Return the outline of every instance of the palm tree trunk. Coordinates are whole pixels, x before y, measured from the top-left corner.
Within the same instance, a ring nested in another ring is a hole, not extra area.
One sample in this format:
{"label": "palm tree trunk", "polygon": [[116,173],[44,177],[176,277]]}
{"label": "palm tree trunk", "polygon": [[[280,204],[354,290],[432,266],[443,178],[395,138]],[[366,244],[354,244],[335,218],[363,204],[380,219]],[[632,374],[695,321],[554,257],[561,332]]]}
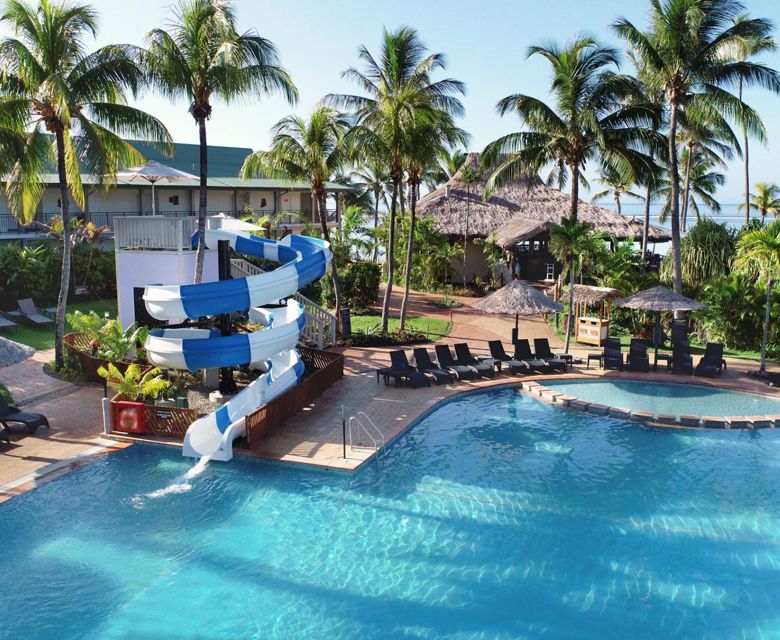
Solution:
{"label": "palm tree trunk", "polygon": [[689,145],[688,153],[686,160],[682,207],[682,211],[681,215],[682,221],[682,232],[685,232],[687,227],[687,218],[689,199],[691,161],[692,149]]}
{"label": "palm tree trunk", "polygon": [[404,331],[408,303],[414,247],[414,237],[416,222],[416,189],[412,187],[410,198],[410,226],[407,250],[405,274],[404,292],[400,312],[400,329]]}
{"label": "palm tree trunk", "polygon": [[465,290],[467,286],[467,249],[469,225],[470,205],[470,185],[467,184],[466,214],[464,224],[463,254],[463,284]]}
{"label": "palm tree trunk", "polygon": [[[374,230],[378,229],[379,217],[379,212],[378,210],[380,198],[380,194],[379,190],[375,190],[375,198],[374,221]],[[374,245],[373,258],[373,262],[378,262],[378,256],[379,246],[378,242]]]}
{"label": "palm tree trunk", "polygon": [[201,116],[197,120],[199,130],[200,160],[200,177],[199,198],[198,221],[198,242],[195,261],[194,283],[200,283],[202,279],[205,248],[205,230],[207,210],[207,189],[208,167],[208,156],[206,126],[205,116]]}
{"label": "palm tree trunk", "polygon": [[[746,215],[745,224],[748,225],[750,218],[750,193],[749,170],[749,157],[748,136],[746,128],[742,126],[743,138],[744,160],[744,203]],[[738,81],[738,98],[741,103],[742,99],[743,83],[741,77]]]}
{"label": "palm tree trunk", "polygon": [[673,288],[676,293],[682,294],[681,260],[681,250],[679,184],[678,162],[676,145],[677,113],[678,107],[675,97],[670,102],[669,133],[668,151],[669,157],[671,188],[671,227],[673,262]]}
{"label": "palm tree trunk", "polygon": [[570,268],[569,281],[570,289],[569,293],[568,312],[566,318],[567,323],[566,330],[566,335],[564,352],[567,353],[569,352],[571,333],[571,328],[573,323],[574,303],[574,285],[575,281],[574,268],[574,260],[571,261]]}
{"label": "palm tree trunk", "polygon": [[382,333],[387,333],[388,329],[390,304],[394,274],[395,227],[396,225],[396,211],[400,179],[397,175],[393,175],[393,190],[391,202],[390,219],[388,237],[388,243],[386,259],[387,265],[387,281],[383,303],[382,313],[381,328]]}
{"label": "palm tree trunk", "polygon": [[63,132],[58,129],[56,133],[58,175],[61,207],[63,248],[62,253],[61,279],[55,323],[55,367],[58,371],[64,367],[64,346],[63,342],[66,310],[70,286],[71,262],[70,222],[69,207],[69,193],[66,170],[65,157],[65,141]]}
{"label": "palm tree trunk", "polygon": [[765,371],[766,367],[766,353],[768,338],[769,324],[770,320],[771,304],[773,289],[773,281],[770,277],[767,282],[767,296],[765,314],[763,329],[761,354],[760,367],[761,372]]}
{"label": "palm tree trunk", "polygon": [[762,207],[761,210],[761,225],[762,227],[765,226],[765,220],[767,211],[765,207]]}
{"label": "palm tree trunk", "polygon": [[575,163],[571,165],[572,181],[571,193],[570,212],[570,218],[577,221],[578,215],[579,182],[579,165]]}
{"label": "palm tree trunk", "polygon": [[618,214],[618,215],[622,215],[622,210],[621,205],[620,196],[619,192],[616,191],[614,194],[615,205],[615,209]]}
{"label": "palm tree trunk", "polygon": [[[322,237],[326,242],[330,243],[330,237],[327,222],[327,216],[325,203],[326,199],[325,193],[312,189],[312,197],[313,205],[318,209],[316,213],[320,220]],[[335,253],[330,265],[334,294],[335,304],[335,312],[337,328],[340,324],[341,297],[339,276]]]}
{"label": "palm tree trunk", "polygon": [[643,272],[646,262],[646,258],[648,242],[650,218],[651,192],[651,188],[649,186],[646,188],[645,205],[642,238],[642,242]]}

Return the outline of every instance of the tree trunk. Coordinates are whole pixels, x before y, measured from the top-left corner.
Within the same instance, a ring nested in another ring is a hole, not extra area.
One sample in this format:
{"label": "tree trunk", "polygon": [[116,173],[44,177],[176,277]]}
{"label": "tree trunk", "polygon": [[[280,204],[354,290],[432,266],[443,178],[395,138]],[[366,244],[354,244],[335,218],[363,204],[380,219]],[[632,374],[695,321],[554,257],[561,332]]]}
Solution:
{"label": "tree trunk", "polygon": [[[744,190],[745,221],[746,227],[749,223],[750,217],[750,194],[749,171],[749,157],[748,136],[746,128],[742,126],[743,138],[744,160]],[[741,103],[742,99],[743,83],[741,77],[738,81],[738,98]]]}
{"label": "tree trunk", "polygon": [[208,157],[206,127],[206,121],[204,116],[200,116],[197,120],[199,130],[200,160],[200,180],[199,195],[198,226],[197,230],[198,236],[198,241],[195,262],[194,283],[200,283],[202,279],[205,248],[205,232],[207,209],[207,189],[208,167]]}
{"label": "tree trunk", "polygon": [[762,208],[761,211],[761,225],[762,227],[765,226],[765,220],[767,211],[766,208]]}
{"label": "tree trunk", "polygon": [[621,205],[620,196],[619,192],[615,191],[614,195],[615,205],[615,209],[618,214],[618,215],[622,215],[622,210]]}
{"label": "tree trunk", "polygon": [[567,353],[569,352],[571,333],[571,328],[573,323],[574,303],[574,285],[575,281],[574,270],[574,260],[572,259],[570,266],[570,273],[569,282],[570,286],[569,297],[569,304],[567,316],[566,336],[564,352]]}
{"label": "tree trunk", "polygon": [[58,129],[56,133],[58,175],[61,207],[63,248],[62,255],[61,280],[55,322],[55,369],[60,370],[64,365],[64,345],[63,341],[66,311],[70,285],[71,263],[69,198],[65,159],[65,144],[64,133]]}
{"label": "tree trunk", "polygon": [[643,226],[642,239],[643,272],[645,267],[648,242],[650,218],[651,192],[649,185],[646,189],[645,205]]}
{"label": "tree trunk", "polygon": [[467,189],[467,203],[464,228],[463,251],[463,284],[465,290],[467,287],[467,248],[469,224],[470,208],[470,185],[466,185]]}
{"label": "tree trunk", "polygon": [[681,257],[680,213],[679,190],[679,178],[677,152],[676,146],[677,114],[678,106],[675,98],[671,98],[670,103],[669,134],[668,153],[669,157],[671,188],[671,227],[673,262],[673,288],[676,293],[682,294]]}
{"label": "tree trunk", "polygon": [[382,333],[387,333],[388,329],[390,304],[392,292],[394,272],[395,227],[396,225],[396,211],[400,179],[396,175],[393,178],[393,190],[391,202],[390,217],[388,237],[388,243],[386,259],[387,265],[387,281],[383,303],[382,313],[381,328]]}
{"label": "tree trunk", "polygon": [[[330,243],[330,238],[327,220],[326,205],[325,207],[326,196],[324,192],[320,193],[312,189],[312,197],[313,205],[317,209],[316,214],[320,220],[322,236],[325,241]],[[335,314],[338,329],[340,323],[341,299],[340,284],[335,252],[330,266],[335,302]]]}
{"label": "tree trunk", "polygon": [[416,222],[416,200],[417,202],[416,190],[413,185],[410,196],[410,227],[407,248],[405,275],[404,292],[400,312],[400,329],[404,331],[408,303],[414,247],[414,237]]}
{"label": "tree trunk", "polygon": [[692,148],[689,144],[688,154],[687,154],[686,160],[682,206],[681,223],[682,232],[685,232],[687,228],[687,219],[689,199],[690,177]]}
{"label": "tree trunk", "polygon": [[763,329],[760,366],[760,371],[764,372],[766,368],[766,354],[771,308],[771,304],[773,289],[773,281],[770,277],[767,282],[767,296],[765,314]]}
{"label": "tree trunk", "polygon": [[570,218],[576,221],[578,218],[578,208],[579,186],[579,165],[575,163],[571,165],[572,181],[570,211]]}
{"label": "tree trunk", "polygon": [[[378,210],[380,198],[380,194],[379,190],[375,190],[375,199],[374,222],[374,228],[375,232],[378,227],[379,219],[379,212]],[[373,262],[378,263],[378,258],[379,244],[377,241],[374,246],[373,257]]]}

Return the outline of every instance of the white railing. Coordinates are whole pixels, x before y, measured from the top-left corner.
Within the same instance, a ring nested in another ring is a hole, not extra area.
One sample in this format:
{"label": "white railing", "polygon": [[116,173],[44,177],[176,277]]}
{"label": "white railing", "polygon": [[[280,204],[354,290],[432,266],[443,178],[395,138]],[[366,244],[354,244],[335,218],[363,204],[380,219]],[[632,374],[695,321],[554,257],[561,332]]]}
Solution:
{"label": "white railing", "polygon": [[234,278],[241,278],[249,276],[258,275],[265,272],[261,268],[243,259],[238,258],[230,259],[231,271],[231,276]]}
{"label": "white railing", "polygon": [[191,247],[190,238],[197,228],[197,217],[177,218],[170,218],[162,216],[127,216],[113,219],[114,228],[115,248],[121,249],[183,250]]}
{"label": "white railing", "polygon": [[[350,449],[356,445],[361,446],[363,442],[362,436],[365,436],[370,442],[376,453],[380,455],[385,445],[383,433],[367,415],[363,412],[359,412],[355,415],[350,417],[348,424],[348,435]],[[353,440],[353,429],[357,433]]]}
{"label": "white railing", "polygon": [[336,331],[337,321],[336,316],[313,301],[304,296],[299,293],[296,293],[291,297],[302,305],[307,322],[301,335],[304,340],[312,344],[316,344],[321,349],[327,346],[336,344]]}

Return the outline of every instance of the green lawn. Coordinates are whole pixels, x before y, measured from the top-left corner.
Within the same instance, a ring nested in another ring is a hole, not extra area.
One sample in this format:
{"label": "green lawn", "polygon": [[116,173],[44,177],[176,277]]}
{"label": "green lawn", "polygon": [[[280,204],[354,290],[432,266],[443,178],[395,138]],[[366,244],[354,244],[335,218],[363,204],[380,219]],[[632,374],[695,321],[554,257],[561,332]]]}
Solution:
{"label": "green lawn", "polygon": [[[437,318],[413,317],[407,317],[406,328],[425,333],[430,340],[435,341],[448,335],[452,327],[451,322]],[[373,332],[378,333],[382,318],[378,315],[359,315],[351,317],[351,323],[353,332]],[[388,327],[389,331],[393,331],[399,328],[399,317],[390,317]]]}
{"label": "green lawn", "polygon": [[[17,330],[4,331],[2,335],[10,339],[30,346],[37,350],[49,349],[54,347],[54,329],[53,324],[46,328],[40,328],[32,326],[22,318],[12,318],[19,325]],[[68,312],[79,311],[86,312],[93,310],[99,314],[108,312],[111,317],[115,317],[117,313],[117,304],[115,299],[103,301],[94,300],[74,303],[68,306]],[[66,321],[66,334],[69,330]]]}

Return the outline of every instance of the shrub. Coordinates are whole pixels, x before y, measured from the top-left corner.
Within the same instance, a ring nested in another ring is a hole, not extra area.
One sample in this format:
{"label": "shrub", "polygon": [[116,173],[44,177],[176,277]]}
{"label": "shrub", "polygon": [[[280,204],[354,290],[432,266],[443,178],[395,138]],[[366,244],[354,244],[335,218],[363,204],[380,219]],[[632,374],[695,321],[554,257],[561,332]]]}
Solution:
{"label": "shrub", "polygon": [[123,398],[132,401],[141,401],[158,397],[170,388],[171,383],[163,378],[159,368],[153,368],[143,373],[138,365],[132,363],[123,374],[110,362],[107,368],[101,367],[97,372],[106,379],[109,387],[113,389]]}
{"label": "shrub", "polygon": [[[363,310],[375,303],[377,299],[381,275],[380,265],[370,262],[360,262],[349,264],[340,270],[342,297],[342,307],[351,309],[355,311]],[[321,298],[324,305],[332,308],[335,304],[335,298],[333,292],[332,281],[331,277],[325,277],[320,280],[322,292]]]}
{"label": "shrub", "polygon": [[124,330],[119,319],[110,319],[107,314],[102,317],[93,311],[85,314],[77,310],[73,313],[65,315],[69,325],[74,331],[86,334],[93,350],[92,354],[107,360],[117,361],[135,358],[134,350],[138,343],[144,344],[149,331],[144,327],[139,327],[134,323]]}
{"label": "shrub", "polygon": [[366,347],[383,346],[390,346],[416,344],[430,342],[425,333],[413,330],[400,330],[392,331],[386,334],[382,334],[378,331],[370,329],[364,332],[360,331],[354,332],[350,338],[345,341],[345,344],[352,346],[362,346]]}

